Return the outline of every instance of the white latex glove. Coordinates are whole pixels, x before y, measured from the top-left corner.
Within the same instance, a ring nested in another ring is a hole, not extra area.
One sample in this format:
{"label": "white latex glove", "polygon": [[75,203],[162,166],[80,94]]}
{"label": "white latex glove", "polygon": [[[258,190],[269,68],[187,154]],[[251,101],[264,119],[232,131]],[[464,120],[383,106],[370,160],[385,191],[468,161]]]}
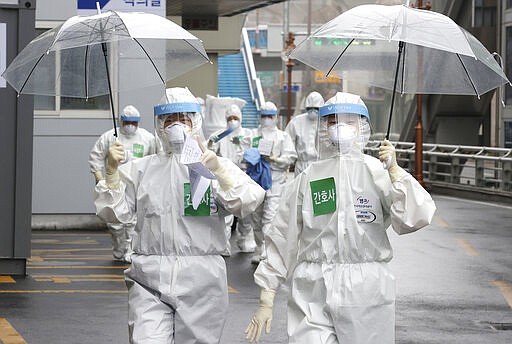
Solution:
{"label": "white latex glove", "polygon": [[125,153],[124,146],[117,140],[110,146],[107,157],[106,176],[106,184],[109,189],[117,189],[119,186],[120,177],[119,176],[118,167],[121,161],[125,160]]}
{"label": "white latex glove", "polygon": [[219,183],[221,188],[225,191],[227,191],[233,187],[235,183],[233,179],[224,168],[221,163],[216,154],[212,151],[206,148],[199,138],[196,135],[195,139],[198,141],[199,146],[203,153],[201,157],[201,163],[205,165],[216,177]]}
{"label": "white latex glove", "polygon": [[274,299],[275,295],[275,291],[270,289],[262,289],[260,295],[260,304],[245,332],[246,338],[249,342],[259,342],[260,337],[264,326],[266,334],[270,333],[271,327],[273,304]]}
{"label": "white latex glove", "polygon": [[96,184],[100,181],[104,179],[105,179],[103,175],[102,171],[96,171],[95,173],[94,171],[94,175],[96,182]]}
{"label": "white latex glove", "polygon": [[383,163],[388,171],[390,177],[392,182],[394,182],[400,178],[401,174],[401,169],[398,165],[396,159],[396,153],[395,148],[388,140],[384,140],[379,148],[379,158]]}

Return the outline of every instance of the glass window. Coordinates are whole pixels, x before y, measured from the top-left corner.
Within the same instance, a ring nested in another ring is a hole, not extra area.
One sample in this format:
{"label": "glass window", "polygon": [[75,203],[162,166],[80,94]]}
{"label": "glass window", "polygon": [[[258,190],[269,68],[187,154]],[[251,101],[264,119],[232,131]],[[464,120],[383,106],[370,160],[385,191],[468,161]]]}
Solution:
{"label": "glass window", "polygon": [[[506,29],[506,44],[505,67],[505,71],[508,78],[511,79],[512,77],[512,26],[508,26]],[[506,104],[511,105],[512,105],[512,87],[505,87],[505,98]]]}
{"label": "glass window", "polygon": [[504,124],[505,129],[504,138],[505,148],[512,148],[512,121],[505,121]]}
{"label": "glass window", "polygon": [[[56,107],[55,96],[50,96],[34,95],[34,109],[37,110],[55,111]],[[51,85],[55,85],[55,64],[45,64],[42,68],[48,69],[43,73],[40,74],[45,77],[46,80],[44,80],[45,83]],[[46,31],[46,29],[36,29],[36,35],[40,35]],[[54,77],[50,77],[53,75]]]}
{"label": "glass window", "polygon": [[256,49],[266,49],[268,46],[268,32],[265,28],[265,30],[258,30],[258,32],[257,33],[255,29],[249,29],[251,30],[247,30],[247,32],[251,48]]}
{"label": "glass window", "polygon": [[512,8],[512,0],[507,0],[506,3],[506,7],[507,9]]}
{"label": "glass window", "polygon": [[[87,99],[83,98],[78,98],[59,96],[49,96],[34,95],[34,110],[40,112],[35,114],[41,114],[45,111],[51,111],[58,114],[61,110],[101,110],[106,111],[110,110],[110,101],[108,95],[104,95]],[[65,62],[66,74],[58,65],[60,60],[57,56],[55,63],[46,63],[42,68],[48,69],[39,75],[47,79],[45,81],[52,88],[57,87],[57,83],[60,82],[59,89],[71,89],[76,82],[73,71],[83,68],[80,63],[84,59],[80,57],[80,51],[77,51],[76,59],[72,57]],[[46,29],[36,29],[36,34],[39,35],[46,31]],[[62,80],[57,78],[62,73]]]}
{"label": "glass window", "polygon": [[[73,90],[72,93],[75,93],[75,91],[82,90],[82,87],[77,87],[77,75],[84,77],[83,76],[85,50],[79,49],[70,49],[66,56],[66,60],[62,67],[62,77],[60,86],[62,90]],[[89,99],[68,97],[61,96],[60,106],[62,110],[94,110],[92,109],[101,110],[110,110],[109,98],[108,95],[104,95]],[[99,63],[105,62],[103,61],[96,61]]]}
{"label": "glass window", "polygon": [[110,101],[108,95],[103,95],[96,97],[87,99],[81,98],[61,97],[60,105],[62,110],[110,110]]}
{"label": "glass window", "polygon": [[474,5],[474,27],[478,27],[495,26],[496,24],[496,12],[497,10],[496,3],[492,2],[491,3],[480,0],[475,0]]}

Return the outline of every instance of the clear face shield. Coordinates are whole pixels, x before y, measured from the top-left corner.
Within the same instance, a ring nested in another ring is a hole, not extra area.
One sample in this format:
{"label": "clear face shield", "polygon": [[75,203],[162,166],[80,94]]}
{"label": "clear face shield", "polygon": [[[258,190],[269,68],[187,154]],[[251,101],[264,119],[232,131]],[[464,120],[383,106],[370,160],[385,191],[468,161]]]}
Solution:
{"label": "clear face shield", "polygon": [[317,133],[317,145],[320,159],[324,159],[338,155],[343,157],[362,158],[363,154],[363,150],[369,139],[371,132],[369,123],[367,117],[358,114],[346,113],[334,113],[319,118],[319,124]]}

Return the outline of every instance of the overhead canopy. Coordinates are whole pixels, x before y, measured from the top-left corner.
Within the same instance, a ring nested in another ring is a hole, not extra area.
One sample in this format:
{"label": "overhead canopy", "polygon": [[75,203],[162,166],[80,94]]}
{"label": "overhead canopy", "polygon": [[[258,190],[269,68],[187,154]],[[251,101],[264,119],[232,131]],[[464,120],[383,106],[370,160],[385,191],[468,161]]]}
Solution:
{"label": "overhead canopy", "polygon": [[286,0],[167,0],[166,11],[167,16],[181,16],[185,15],[221,17],[224,16],[231,16],[247,12],[259,8],[283,2]]}

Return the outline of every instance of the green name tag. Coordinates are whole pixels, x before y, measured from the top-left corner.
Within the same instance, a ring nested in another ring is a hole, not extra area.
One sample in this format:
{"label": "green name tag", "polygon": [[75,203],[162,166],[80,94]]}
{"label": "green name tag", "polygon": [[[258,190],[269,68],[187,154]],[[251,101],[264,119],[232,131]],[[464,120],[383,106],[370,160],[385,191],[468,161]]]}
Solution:
{"label": "green name tag", "polygon": [[335,181],[333,177],[328,178],[319,180],[311,181],[310,184],[313,207],[314,212],[314,216],[325,214],[332,213],[336,211],[336,188]]}
{"label": "green name tag", "polygon": [[210,187],[208,188],[203,197],[197,209],[193,209],[191,192],[190,183],[184,183],[184,216],[210,216]]}
{"label": "green name tag", "polygon": [[134,145],[133,143],[133,157],[142,158],[144,155],[144,146],[140,144],[135,143]]}
{"label": "green name tag", "polygon": [[258,148],[259,146],[259,142],[263,137],[261,136],[256,137],[252,138],[252,148]]}

